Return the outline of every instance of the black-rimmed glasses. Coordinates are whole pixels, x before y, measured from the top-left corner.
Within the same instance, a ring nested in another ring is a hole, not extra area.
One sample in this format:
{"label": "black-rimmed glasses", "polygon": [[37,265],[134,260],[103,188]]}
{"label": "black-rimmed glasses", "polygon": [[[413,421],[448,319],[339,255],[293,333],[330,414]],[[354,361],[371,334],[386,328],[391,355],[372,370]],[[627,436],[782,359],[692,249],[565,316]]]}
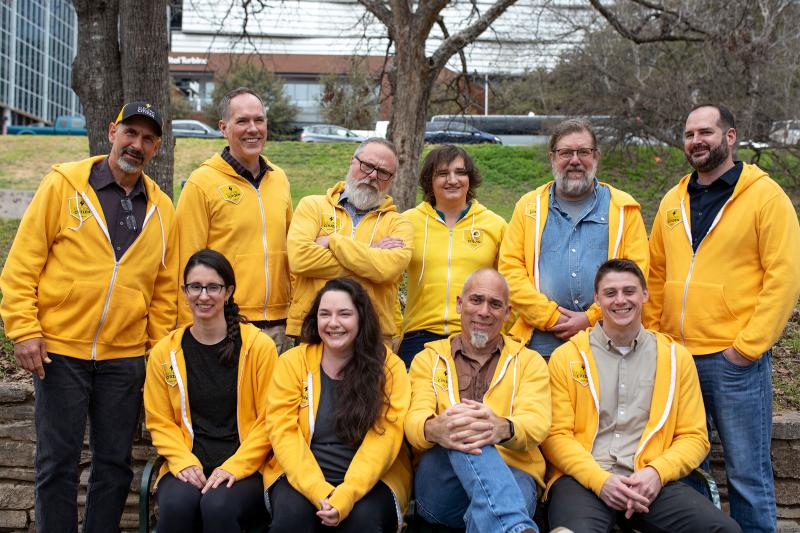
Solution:
{"label": "black-rimmed glasses", "polygon": [[373,165],[360,159],[357,155],[353,157],[359,162],[361,171],[367,176],[375,172],[378,180],[383,181],[388,181],[393,178],[393,174],[384,169]]}
{"label": "black-rimmed glasses", "polygon": [[203,285],[199,283],[191,283],[184,286],[184,288],[188,295],[194,296],[198,296],[205,290],[209,296],[217,296],[222,293],[222,292],[225,287],[223,284],[211,283],[207,285]]}
{"label": "black-rimmed glasses", "polygon": [[132,202],[130,198],[125,197],[121,199],[121,206],[125,214],[125,224],[129,231],[133,232],[137,232],[137,225],[135,216],[133,214],[133,207]]}
{"label": "black-rimmed glasses", "polygon": [[562,149],[557,149],[552,151],[561,159],[567,161],[573,158],[575,154],[581,159],[588,159],[592,157],[596,150],[596,148],[587,148],[573,149],[566,148]]}

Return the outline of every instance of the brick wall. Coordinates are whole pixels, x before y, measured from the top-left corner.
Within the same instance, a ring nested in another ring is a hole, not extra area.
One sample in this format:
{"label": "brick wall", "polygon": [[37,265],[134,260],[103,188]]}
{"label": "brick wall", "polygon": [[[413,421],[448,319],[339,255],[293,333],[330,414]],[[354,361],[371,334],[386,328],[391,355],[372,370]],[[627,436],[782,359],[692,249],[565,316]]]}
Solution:
{"label": "brick wall", "polygon": [[[33,422],[33,391],[31,385],[19,383],[0,383],[0,531],[28,532],[34,531],[33,490],[35,446],[35,436]],[[779,530],[783,532],[800,532],[800,413],[784,413],[774,416],[772,456],[776,480],[776,493],[778,505]],[[144,464],[155,453],[143,435],[134,444],[134,478],[122,519],[121,528],[125,531],[136,531],[138,526],[138,489]],[[80,466],[79,517],[85,500],[85,488],[90,466],[88,444],[85,440]],[[717,442],[712,451],[712,471],[719,484],[722,497],[726,497],[722,453]]]}

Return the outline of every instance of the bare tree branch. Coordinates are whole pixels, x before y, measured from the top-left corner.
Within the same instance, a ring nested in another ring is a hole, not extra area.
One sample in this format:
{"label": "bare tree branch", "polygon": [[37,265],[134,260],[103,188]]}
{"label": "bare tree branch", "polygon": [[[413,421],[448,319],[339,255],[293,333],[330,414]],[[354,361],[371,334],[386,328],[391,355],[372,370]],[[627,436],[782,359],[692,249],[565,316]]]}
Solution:
{"label": "bare tree branch", "polygon": [[[618,33],[627,39],[638,44],[661,42],[701,42],[707,39],[708,33],[702,29],[691,24],[680,13],[667,9],[660,5],[644,0],[628,0],[630,3],[656,11],[646,16],[645,22],[657,21],[662,23],[661,30],[658,34],[650,35],[643,35],[645,27],[649,25],[641,21],[638,28],[628,28],[619,16],[615,12],[603,5],[602,0],[588,0],[593,8],[599,12]],[[683,33],[679,34],[671,33],[676,25],[681,27]]]}
{"label": "bare tree branch", "polygon": [[387,6],[386,2],[379,0],[357,0],[367,10],[371,13],[390,31],[392,30],[393,22],[392,11]]}
{"label": "bare tree branch", "polygon": [[444,67],[451,56],[459,50],[476,39],[484,30],[510,7],[517,0],[497,0],[476,22],[443,41],[431,57],[430,63],[433,70],[439,70]]}

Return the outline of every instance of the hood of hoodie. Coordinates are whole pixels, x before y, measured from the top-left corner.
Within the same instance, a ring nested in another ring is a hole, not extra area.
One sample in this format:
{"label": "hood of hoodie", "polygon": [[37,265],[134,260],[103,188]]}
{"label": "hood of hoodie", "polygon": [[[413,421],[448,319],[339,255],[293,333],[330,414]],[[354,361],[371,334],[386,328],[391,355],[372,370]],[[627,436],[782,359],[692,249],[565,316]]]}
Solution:
{"label": "hood of hoodie", "polygon": [[[335,207],[339,205],[339,198],[345,187],[345,181],[340,181],[326,191],[326,196],[330,204]],[[385,195],[376,209],[379,213],[385,213],[394,211],[398,211],[391,196]]]}
{"label": "hood of hoodie", "polygon": [[[436,208],[426,201],[425,200],[410,210],[417,210],[424,215],[427,215],[435,218],[439,218]],[[486,207],[479,203],[477,199],[470,200],[469,209],[464,218],[472,215],[476,215],[488,209]]]}
{"label": "hood of hoodie", "polygon": [[[756,165],[743,163],[743,168],[730,199],[732,201],[751,186],[760,180],[768,177],[768,174]],[[679,197],[683,200],[687,193],[689,183],[692,173],[684,176],[677,185],[679,192]]]}
{"label": "hood of hoodie", "polygon": [[[89,178],[93,165],[100,162],[108,157],[107,155],[99,155],[79,161],[57,164],[52,166],[52,171],[58,173],[63,176],[66,181],[80,193],[86,193],[91,187],[89,183]],[[161,190],[155,182],[151,178],[142,172],[143,184],[146,191],[149,204],[159,205],[162,199],[161,194]]]}
{"label": "hood of hoodie", "polygon": [[[632,196],[626,192],[616,188],[607,183],[598,180],[598,185],[608,187],[611,197],[610,203],[618,208],[623,207],[633,207],[640,208],[640,205]],[[541,195],[548,195],[550,189],[555,182],[551,180],[535,189],[532,193],[533,197]]]}
{"label": "hood of hoodie", "polygon": [[[260,330],[251,324],[247,323],[243,323],[240,325],[242,344],[242,349],[245,353],[249,352],[256,339],[260,331]],[[185,332],[189,328],[194,324],[190,322],[173,331],[168,335],[170,351],[180,352],[181,348],[181,342]]]}

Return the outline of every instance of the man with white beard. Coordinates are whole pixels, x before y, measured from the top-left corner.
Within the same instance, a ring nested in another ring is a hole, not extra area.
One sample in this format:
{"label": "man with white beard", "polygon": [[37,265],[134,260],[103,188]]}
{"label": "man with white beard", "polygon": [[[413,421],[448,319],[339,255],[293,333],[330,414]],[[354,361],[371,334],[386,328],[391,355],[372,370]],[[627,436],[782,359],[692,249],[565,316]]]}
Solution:
{"label": "man with white beard", "polygon": [[397,164],[396,149],[392,143],[380,138],[371,138],[359,145],[352,158],[346,178],[329,189],[325,195],[314,195],[303,198],[298,204],[287,235],[287,244],[290,270],[296,277],[287,324],[287,335],[299,336],[302,323],[319,289],[331,278],[349,276],[357,280],[366,288],[379,315],[382,332],[388,342],[395,333],[394,309],[400,278],[411,258],[413,229],[410,223],[398,213],[391,197],[385,194],[392,182]]}
{"label": "man with white beard", "polygon": [[537,487],[543,487],[545,464],[538,446],[548,434],[551,420],[551,407],[548,370],[542,358],[517,340],[500,333],[510,313],[508,284],[494,269],[481,269],[469,275],[456,302],[463,330],[445,339],[430,342],[413,360],[410,371],[412,390],[411,404],[405,420],[406,437],[419,458],[415,474],[416,512],[427,521],[453,528],[466,528],[467,532],[495,532],[514,533],[538,531],[532,519],[537,501]]}
{"label": "man with white beard", "polygon": [[602,314],[593,300],[593,282],[598,266],[610,258],[630,258],[646,273],[648,269],[648,242],[639,204],[628,194],[596,179],[596,172],[600,157],[595,133],[587,120],[569,119],[556,126],[550,138],[548,149],[554,179],[522,197],[518,202],[500,248],[498,269],[505,276],[511,289],[511,304],[520,315],[510,333],[528,341],[528,346],[547,358],[556,348],[578,332],[595,324]]}

